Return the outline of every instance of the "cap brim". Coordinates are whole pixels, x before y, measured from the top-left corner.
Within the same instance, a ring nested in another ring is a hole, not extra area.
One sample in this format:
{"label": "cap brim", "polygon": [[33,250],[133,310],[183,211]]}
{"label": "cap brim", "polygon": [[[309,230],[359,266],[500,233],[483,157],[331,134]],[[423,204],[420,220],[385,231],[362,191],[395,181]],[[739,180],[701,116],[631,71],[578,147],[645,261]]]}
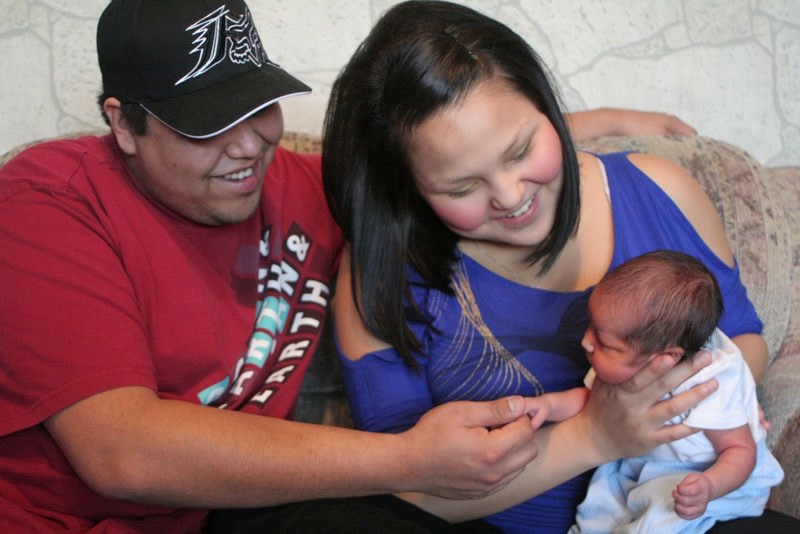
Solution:
{"label": "cap brim", "polygon": [[216,85],[192,93],[154,102],[146,102],[140,103],[146,110],[162,122],[179,133],[188,137],[200,139],[212,137],[223,132],[268,106],[284,98],[311,93],[311,88],[283,70],[267,63],[258,68]]}

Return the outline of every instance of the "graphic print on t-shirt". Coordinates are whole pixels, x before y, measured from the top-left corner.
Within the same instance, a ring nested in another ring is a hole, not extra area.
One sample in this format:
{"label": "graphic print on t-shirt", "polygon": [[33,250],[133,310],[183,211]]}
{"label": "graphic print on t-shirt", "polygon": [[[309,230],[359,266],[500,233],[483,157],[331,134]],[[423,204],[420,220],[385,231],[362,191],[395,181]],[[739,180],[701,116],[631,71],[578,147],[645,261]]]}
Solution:
{"label": "graphic print on t-shirt", "polygon": [[[322,331],[330,294],[330,287],[324,274],[328,271],[332,261],[332,252],[320,244],[315,244],[296,223],[290,229],[287,236],[275,247],[271,247],[272,229],[266,230],[260,244],[259,293],[254,330],[246,351],[238,361],[231,380],[227,378],[200,391],[198,398],[204,404],[214,404],[222,408],[239,409],[283,417],[290,412],[301,380],[288,381],[298,371],[301,377],[312,355]],[[285,388],[285,394],[278,395]]]}

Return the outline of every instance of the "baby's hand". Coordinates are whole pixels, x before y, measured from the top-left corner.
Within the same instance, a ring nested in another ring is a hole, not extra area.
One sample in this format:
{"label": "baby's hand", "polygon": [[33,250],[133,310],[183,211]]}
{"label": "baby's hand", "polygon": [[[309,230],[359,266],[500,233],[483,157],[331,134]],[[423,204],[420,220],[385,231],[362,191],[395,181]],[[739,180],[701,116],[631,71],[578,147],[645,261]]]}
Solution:
{"label": "baby's hand", "polygon": [[709,502],[714,498],[715,490],[712,480],[707,476],[701,473],[689,473],[673,491],[672,495],[675,502],[675,511],[678,516],[684,519],[693,519],[702,515],[705,511]]}
{"label": "baby's hand", "polygon": [[553,422],[565,420],[573,416],[583,409],[588,397],[588,389],[584,387],[576,387],[564,391],[545,393],[536,397],[527,397],[525,410],[530,419],[531,425],[534,430],[538,428],[547,421]]}
{"label": "baby's hand", "polygon": [[549,398],[545,397],[536,397],[532,407],[527,411],[531,421],[531,425],[533,429],[537,429],[547,421],[552,408],[552,405]]}
{"label": "baby's hand", "polygon": [[758,406],[759,421],[762,427],[767,431],[771,430],[772,426],[771,421],[770,423],[767,419],[764,411],[759,401]]}

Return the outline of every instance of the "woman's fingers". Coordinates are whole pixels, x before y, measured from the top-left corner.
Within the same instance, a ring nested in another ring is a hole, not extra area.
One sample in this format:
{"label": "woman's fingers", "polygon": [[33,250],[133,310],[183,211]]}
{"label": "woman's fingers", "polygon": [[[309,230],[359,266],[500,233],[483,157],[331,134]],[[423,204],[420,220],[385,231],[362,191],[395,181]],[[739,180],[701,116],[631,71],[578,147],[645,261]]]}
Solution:
{"label": "woman's fingers", "polygon": [[691,409],[717,389],[717,380],[711,379],[677,395],[667,396],[676,387],[710,363],[710,356],[706,351],[675,365],[671,356],[659,356],[632,378],[618,385],[605,384],[597,378],[584,414],[594,420],[598,438],[607,454],[613,458],[637,456],[648,452],[657,446],[692,434],[694,430],[682,424],[666,424],[671,420]]}
{"label": "woman's fingers", "polygon": [[659,355],[633,377],[622,383],[620,387],[628,393],[649,392],[657,398],[659,398],[675,388],[707,365],[711,363],[711,354],[706,351],[700,351],[694,355],[681,361],[676,364],[674,357],[666,354]]}

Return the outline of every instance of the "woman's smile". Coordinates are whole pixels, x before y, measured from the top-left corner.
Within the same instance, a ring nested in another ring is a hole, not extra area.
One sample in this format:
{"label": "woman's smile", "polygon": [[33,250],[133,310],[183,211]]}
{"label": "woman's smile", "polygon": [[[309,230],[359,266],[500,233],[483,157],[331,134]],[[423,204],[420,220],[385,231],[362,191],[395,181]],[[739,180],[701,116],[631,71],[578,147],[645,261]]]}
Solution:
{"label": "woman's smile", "polygon": [[500,78],[492,78],[481,83],[470,91],[467,97],[456,106],[446,108],[422,123],[410,137],[409,150],[416,183],[420,193],[443,222],[462,238],[532,247],[541,243],[552,229],[562,186],[562,155],[560,139],[553,126],[531,101]]}

